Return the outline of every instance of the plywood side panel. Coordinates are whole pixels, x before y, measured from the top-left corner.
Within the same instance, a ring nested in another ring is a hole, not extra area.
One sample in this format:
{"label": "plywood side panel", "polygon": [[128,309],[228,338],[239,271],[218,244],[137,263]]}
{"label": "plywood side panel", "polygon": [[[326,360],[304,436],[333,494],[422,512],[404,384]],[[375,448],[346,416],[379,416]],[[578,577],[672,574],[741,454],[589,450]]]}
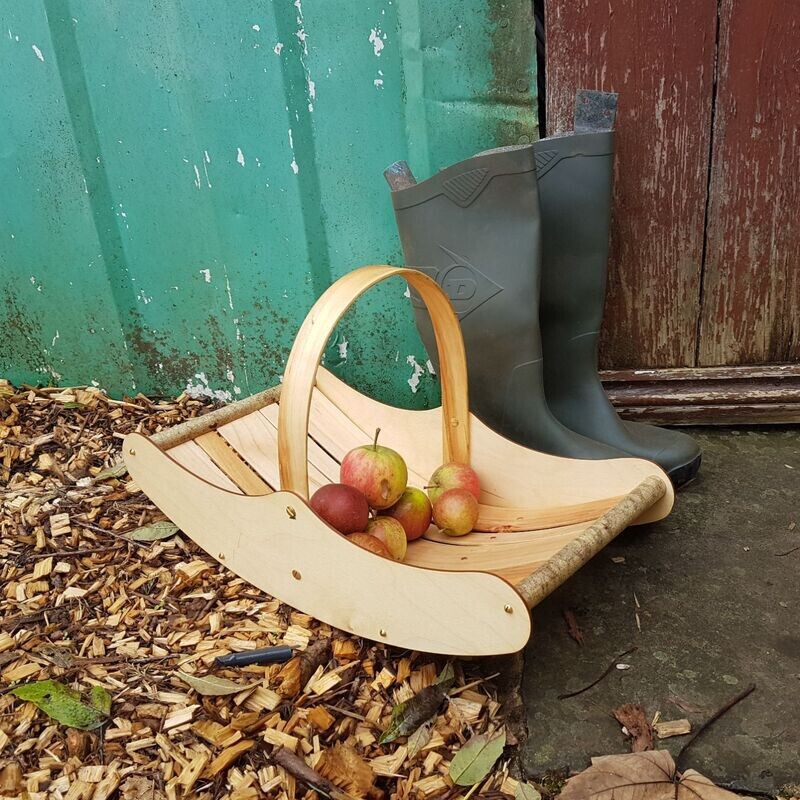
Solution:
{"label": "plywood side panel", "polygon": [[715,116],[706,266],[698,363],[702,365],[757,364],[800,360],[800,280],[798,276],[798,253],[800,249],[800,183],[800,17],[796,0],[721,0],[718,93]]}
{"label": "plywood side panel", "polygon": [[608,368],[694,365],[708,169],[717,10],[716,0],[698,0],[680,5],[616,0],[600,4],[591,0],[546,0],[548,134],[571,130],[575,89],[586,88],[619,92],[616,171],[605,326],[601,347],[602,363]]}

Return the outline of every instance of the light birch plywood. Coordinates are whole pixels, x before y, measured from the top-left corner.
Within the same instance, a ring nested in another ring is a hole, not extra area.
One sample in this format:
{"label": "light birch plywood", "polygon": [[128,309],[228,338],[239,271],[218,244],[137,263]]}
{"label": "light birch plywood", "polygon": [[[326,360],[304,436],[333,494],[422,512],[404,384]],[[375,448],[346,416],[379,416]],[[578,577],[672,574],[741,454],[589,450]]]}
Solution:
{"label": "light birch plywood", "polygon": [[239,454],[233,450],[226,440],[217,431],[210,431],[199,436],[194,440],[216,465],[241,489],[244,494],[251,495],[265,494],[272,491],[271,487],[244,462]]}
{"label": "light birch plywood", "polygon": [[[656,464],[640,459],[630,458],[594,461],[562,458],[529,450],[502,437],[470,414],[471,464],[480,477],[483,491],[482,503],[512,510],[533,520],[541,513],[539,527],[549,527],[555,524],[590,520],[594,519],[649,476],[655,476],[666,482],[667,490],[663,497],[634,523],[640,524],[661,519],[669,513],[674,500],[674,492],[666,475]],[[317,387],[332,403],[367,430],[380,427],[383,444],[396,449],[413,462],[417,470],[428,475],[443,461],[438,436],[442,423],[441,409],[410,411],[387,406],[359,393],[321,367],[317,375]]]}
{"label": "light birch plywood", "polygon": [[213,463],[209,457],[195,441],[184,441],[183,443],[171,448],[168,452],[173,459],[190,472],[213,485],[235,493],[242,493],[238,486],[234,483]]}
{"label": "light birch plywood", "polygon": [[[241,455],[260,477],[274,489],[280,488],[277,440],[277,428],[257,409],[248,415],[221,426],[218,430],[220,434],[237,453]],[[327,477],[309,464],[309,484],[313,493],[320,486],[329,482]],[[278,409],[274,404],[267,407]]]}
{"label": "light birch plywood", "polygon": [[324,524],[296,494],[281,491],[259,496],[237,495],[202,482],[140,434],[130,434],[123,443],[129,473],[161,510],[194,539],[201,547],[243,579],[287,603],[342,630],[404,648],[455,655],[484,655],[515,652],[525,645],[530,633],[530,617],[520,595],[504,580],[489,574],[425,569],[381,558],[352,544]]}

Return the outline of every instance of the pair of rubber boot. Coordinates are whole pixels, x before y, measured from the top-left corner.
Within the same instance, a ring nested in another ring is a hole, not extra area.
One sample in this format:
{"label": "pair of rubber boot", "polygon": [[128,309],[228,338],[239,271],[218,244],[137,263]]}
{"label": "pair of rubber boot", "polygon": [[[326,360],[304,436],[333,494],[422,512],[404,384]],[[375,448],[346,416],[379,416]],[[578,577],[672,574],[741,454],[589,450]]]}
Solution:
{"label": "pair of rubber boot", "polygon": [[[581,91],[576,100],[575,131],[527,145],[486,151],[443,170],[418,184],[404,161],[386,169],[406,263],[432,276],[448,294],[460,319],[468,357],[470,401],[474,413],[495,431],[527,447],[564,457],[598,459],[635,456],[659,463],[677,487],[692,480],[700,468],[701,452],[692,438],[680,432],[621,420],[607,398],[597,372],[597,348],[605,297],[614,151],[615,94]],[[431,358],[436,362],[436,346],[428,313],[412,292],[416,323]]]}

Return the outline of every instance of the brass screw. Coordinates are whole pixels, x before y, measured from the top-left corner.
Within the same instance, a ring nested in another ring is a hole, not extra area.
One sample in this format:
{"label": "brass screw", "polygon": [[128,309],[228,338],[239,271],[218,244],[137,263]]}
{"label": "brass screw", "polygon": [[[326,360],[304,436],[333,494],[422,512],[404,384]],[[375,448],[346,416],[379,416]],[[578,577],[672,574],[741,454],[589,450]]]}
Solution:
{"label": "brass screw", "polygon": [[510,604],[506,604],[504,607],[504,611],[509,614],[513,613],[513,608]]}
{"label": "brass screw", "polygon": [[290,506],[286,506],[286,512],[289,518],[291,519],[295,519],[296,517],[296,512],[294,508]]}
{"label": "brass screw", "polygon": [[458,419],[452,417],[450,421],[451,427],[458,427],[459,423]]}
{"label": "brass screw", "polygon": [[294,569],[291,574],[292,574],[293,578],[294,578],[299,581],[302,577],[300,572],[298,570]]}
{"label": "brass screw", "polygon": [[129,448],[129,454],[132,455],[136,456],[136,452],[135,449],[131,448],[130,450]]}
{"label": "brass screw", "polygon": [[223,561],[225,560],[225,554],[223,553],[219,553],[218,558],[218,560]]}
{"label": "brass screw", "polygon": [[387,632],[385,629],[381,628],[379,631],[379,635],[382,637],[386,637],[387,636]]}

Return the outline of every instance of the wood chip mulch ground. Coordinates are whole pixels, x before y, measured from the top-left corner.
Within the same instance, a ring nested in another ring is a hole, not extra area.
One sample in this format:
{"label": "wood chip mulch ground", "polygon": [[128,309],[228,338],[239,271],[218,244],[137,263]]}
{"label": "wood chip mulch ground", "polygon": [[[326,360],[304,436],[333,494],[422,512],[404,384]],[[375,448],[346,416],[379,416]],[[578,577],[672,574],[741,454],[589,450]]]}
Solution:
{"label": "wood chip mulch ground", "polygon": [[[120,798],[311,798],[325,795],[311,790],[296,762],[337,787],[326,796],[409,798],[465,797],[470,789],[453,785],[448,769],[456,751],[474,734],[500,732],[505,725],[495,686],[469,662],[454,662],[455,679],[432,724],[413,737],[379,745],[394,706],[433,684],[446,663],[426,654],[396,651],[337,631],[257,591],[219,565],[181,533],[157,541],[131,541],[130,532],[164,518],[118,465],[122,437],[133,430],[151,433],[210,410],[210,404],[183,396],[167,403],[140,397],[116,402],[95,389],[18,389],[0,380],[0,796],[76,800]],[[87,696],[93,687],[103,687],[113,700],[106,720],[94,730],[77,730],[11,693],[14,686],[52,679]],[[295,648],[295,657],[287,663],[225,670],[214,666],[215,656],[280,644]],[[500,759],[489,777],[472,790],[471,798],[513,798],[517,783],[508,775],[508,759]],[[192,676],[215,676],[238,684],[221,697],[201,694],[190,685]]]}

